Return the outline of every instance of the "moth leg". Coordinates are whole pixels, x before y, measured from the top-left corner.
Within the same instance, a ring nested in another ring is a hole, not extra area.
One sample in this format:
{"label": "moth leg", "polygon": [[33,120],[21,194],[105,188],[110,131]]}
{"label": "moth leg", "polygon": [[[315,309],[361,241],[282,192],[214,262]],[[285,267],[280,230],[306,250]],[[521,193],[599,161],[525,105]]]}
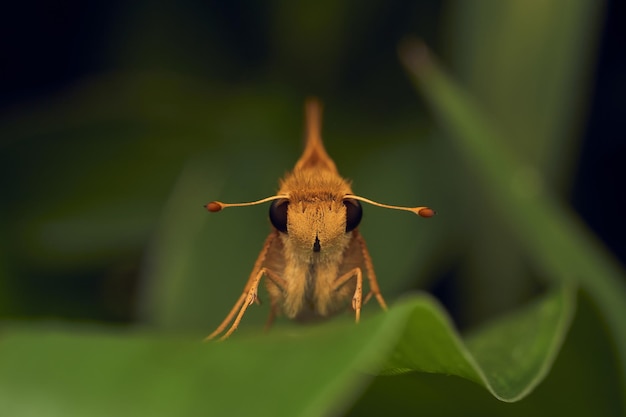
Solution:
{"label": "moth leg", "polygon": [[257,274],[252,282],[252,284],[249,289],[244,302],[240,309],[238,314],[230,328],[220,339],[222,341],[226,339],[236,330],[248,307],[254,303],[258,299],[257,295],[258,287],[261,279],[264,275],[268,278],[272,280],[275,284],[281,288],[285,288],[286,282],[275,273],[267,268],[262,268]]}
{"label": "moth leg", "polygon": [[355,321],[357,324],[360,320],[360,316],[361,310],[363,304],[362,299],[362,271],[360,267],[356,267],[336,279],[333,286],[333,290],[336,290],[342,286],[355,276],[356,278],[356,286],[354,294],[352,300],[352,307],[355,312]]}
{"label": "moth leg", "polygon": [[357,231],[355,238],[359,242],[368,278],[370,290],[366,296],[364,302],[364,304],[368,302],[371,297],[374,296],[383,310],[387,311],[387,306],[385,301],[381,293],[376,277],[374,270],[372,261],[364,239]]}
{"label": "moth leg", "polygon": [[211,340],[224,331],[240,309],[249,291],[253,284],[255,278],[261,269],[267,255],[267,253],[272,243],[277,236],[277,233],[273,233],[268,236],[256,261],[250,276],[246,284],[242,293],[237,301],[234,305],[229,313],[219,326],[209,335],[204,340],[206,341]]}
{"label": "moth leg", "polygon": [[[218,334],[222,333],[235,316],[236,312],[240,309],[243,302],[246,297],[247,293],[245,290],[234,305],[229,313],[219,326],[210,334],[203,341],[208,341],[214,339]],[[246,287],[247,289],[247,284]]]}

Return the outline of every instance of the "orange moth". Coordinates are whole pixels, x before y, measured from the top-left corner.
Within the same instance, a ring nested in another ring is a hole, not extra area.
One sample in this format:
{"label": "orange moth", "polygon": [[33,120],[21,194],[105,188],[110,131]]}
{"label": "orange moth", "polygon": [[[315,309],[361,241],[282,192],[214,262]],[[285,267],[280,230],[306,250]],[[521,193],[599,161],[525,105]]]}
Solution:
{"label": "orange moth", "polygon": [[[431,217],[436,213],[428,207],[404,207],[385,205],[353,194],[349,181],[340,176],[335,164],[325,150],[321,137],[321,104],[315,99],[308,99],[305,104],[306,124],[305,149],[293,170],[281,179],[278,194],[253,202],[232,204],[213,201],[205,206],[208,211],[217,212],[225,208],[248,206],[270,202],[269,217],[273,227],[263,246],[241,295],[223,321],[206,339],[212,339],[223,333],[221,340],[226,339],[236,330],[249,306],[258,301],[259,282],[264,278],[270,300],[271,307],[268,326],[280,312],[291,319],[303,321],[331,316],[351,306],[355,315],[355,322],[359,322],[362,305],[373,296],[384,311],[388,308],[381,293],[366,244],[358,229],[362,216],[361,201],[384,208],[409,211],[423,217]],[[363,297],[364,274],[368,280],[368,293]]]}

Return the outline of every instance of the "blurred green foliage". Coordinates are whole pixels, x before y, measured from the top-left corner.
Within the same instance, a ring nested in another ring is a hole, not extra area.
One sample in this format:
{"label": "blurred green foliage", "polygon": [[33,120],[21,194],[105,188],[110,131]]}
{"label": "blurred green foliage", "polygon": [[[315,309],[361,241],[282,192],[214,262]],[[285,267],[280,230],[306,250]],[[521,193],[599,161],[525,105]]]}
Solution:
{"label": "blurred green foliage", "polygon": [[[3,319],[0,343],[0,404],[1,415],[224,415],[228,410],[267,415],[387,414],[466,415],[620,415],[625,411],[624,273],[562,203],[569,191],[596,42],[604,6],[597,1],[349,2],[300,3],[239,1],[225,5],[159,1],[120,4],[107,34],[99,71],[60,91],[6,111],[0,119],[0,313]],[[210,200],[247,201],[272,194],[281,175],[293,166],[301,147],[303,98],[319,94],[326,106],[324,132],[327,149],[358,194],[393,204],[428,204],[440,213],[430,221],[367,206],[362,226],[384,294],[393,307],[387,315],[368,305],[363,326],[354,327],[347,316],[320,326],[300,328],[282,319],[268,335],[255,334],[267,317],[267,305],[251,308],[231,342],[204,346],[197,342],[217,325],[239,295],[269,227],[265,206],[207,214],[200,206]],[[421,103],[397,58],[396,47],[406,35],[419,35],[441,57],[449,75],[427,62],[417,64],[417,83],[426,101]],[[420,288],[446,288],[443,301],[464,335],[460,336],[439,304],[422,294],[400,302],[401,294]],[[379,371],[403,375],[373,377]]]}

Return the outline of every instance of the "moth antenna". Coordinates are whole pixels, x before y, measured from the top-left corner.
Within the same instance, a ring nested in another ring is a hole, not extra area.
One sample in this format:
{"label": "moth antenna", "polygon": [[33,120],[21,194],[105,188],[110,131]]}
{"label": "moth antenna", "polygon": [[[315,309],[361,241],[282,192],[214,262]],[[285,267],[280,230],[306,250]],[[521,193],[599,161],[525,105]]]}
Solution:
{"label": "moth antenna", "polygon": [[425,218],[433,217],[437,213],[432,209],[425,206],[416,207],[412,207],[396,206],[379,203],[366,198],[354,195],[347,195],[346,198],[353,199],[365,202],[373,205],[385,208],[406,211],[413,212],[413,213]]}
{"label": "moth antenna", "polygon": [[225,203],[217,201],[213,201],[208,203],[204,206],[209,212],[218,212],[225,208],[232,207],[238,207],[251,206],[261,204],[270,201],[280,199],[288,199],[288,195],[275,195],[259,200],[251,202],[239,203]]}

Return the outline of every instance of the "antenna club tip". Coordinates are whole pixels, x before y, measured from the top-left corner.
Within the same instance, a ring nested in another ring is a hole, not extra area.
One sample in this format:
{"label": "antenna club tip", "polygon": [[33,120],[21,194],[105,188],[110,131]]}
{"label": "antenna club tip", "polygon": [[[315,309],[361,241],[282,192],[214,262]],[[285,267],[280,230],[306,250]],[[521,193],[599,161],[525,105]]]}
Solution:
{"label": "antenna club tip", "polygon": [[222,210],[223,208],[223,204],[219,202],[216,201],[210,202],[204,206],[210,212],[218,212]]}
{"label": "antenna club tip", "polygon": [[435,210],[432,209],[428,207],[424,207],[419,210],[417,214],[422,217],[427,218],[433,217],[436,214]]}

